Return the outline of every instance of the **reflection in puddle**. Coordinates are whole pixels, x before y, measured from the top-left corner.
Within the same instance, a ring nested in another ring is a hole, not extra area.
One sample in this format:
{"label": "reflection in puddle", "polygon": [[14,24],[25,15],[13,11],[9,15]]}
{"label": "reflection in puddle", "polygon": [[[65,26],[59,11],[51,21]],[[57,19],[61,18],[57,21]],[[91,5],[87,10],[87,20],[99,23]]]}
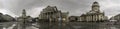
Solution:
{"label": "reflection in puddle", "polygon": [[81,26],[72,26],[76,29],[82,28],[81,27]]}
{"label": "reflection in puddle", "polygon": [[[102,23],[80,23],[80,22],[69,22],[69,23],[39,23],[39,24],[35,23],[32,24],[30,23],[30,24],[25,25],[26,27],[25,29],[120,29],[120,28],[119,28],[120,26],[119,25],[106,25]],[[16,23],[13,24],[10,26],[6,23],[9,27],[6,26],[6,25],[0,25],[0,29],[20,29],[23,25],[17,25]],[[31,25],[30,24],[31,24]]]}
{"label": "reflection in puddle", "polygon": [[106,29],[119,29],[117,28],[113,26],[114,27],[103,28]]}
{"label": "reflection in puddle", "polygon": [[4,26],[3,29],[6,29]]}
{"label": "reflection in puddle", "polygon": [[109,27],[112,29],[118,29],[115,27]]}

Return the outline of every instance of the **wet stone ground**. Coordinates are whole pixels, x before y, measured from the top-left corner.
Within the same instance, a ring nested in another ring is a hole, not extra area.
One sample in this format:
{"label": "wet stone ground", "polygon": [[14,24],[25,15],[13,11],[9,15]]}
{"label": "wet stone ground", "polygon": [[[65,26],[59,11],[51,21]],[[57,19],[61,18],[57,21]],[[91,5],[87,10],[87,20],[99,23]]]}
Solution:
{"label": "wet stone ground", "polygon": [[49,22],[39,23],[40,24],[36,23],[28,23],[24,25],[23,23],[21,26],[21,23],[15,22],[4,22],[0,23],[0,29],[120,29],[120,24],[114,24],[106,22],[74,22],[60,23],[47,23]]}

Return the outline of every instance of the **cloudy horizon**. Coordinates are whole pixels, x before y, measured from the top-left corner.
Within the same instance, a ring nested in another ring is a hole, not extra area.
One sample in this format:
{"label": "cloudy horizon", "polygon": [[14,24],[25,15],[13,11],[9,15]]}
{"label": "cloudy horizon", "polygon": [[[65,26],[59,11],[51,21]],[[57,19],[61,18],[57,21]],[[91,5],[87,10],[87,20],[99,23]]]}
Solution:
{"label": "cloudy horizon", "polygon": [[27,13],[27,15],[29,15],[33,17],[39,17],[37,16],[41,13],[39,12],[43,10],[42,9],[48,6],[48,5],[53,6],[57,6],[58,10],[60,10],[66,12],[68,11],[69,13],[69,15],[80,16],[82,14],[87,12],[91,10],[91,6],[94,1],[97,1],[98,2],[100,6],[100,9],[103,13],[104,10],[106,17],[107,15],[110,19],[110,17],[116,15],[120,13],[120,9],[119,11],[120,7],[120,0],[0,0],[0,13],[7,14],[8,14],[14,17],[16,16],[20,16],[22,12],[22,9],[26,9]]}

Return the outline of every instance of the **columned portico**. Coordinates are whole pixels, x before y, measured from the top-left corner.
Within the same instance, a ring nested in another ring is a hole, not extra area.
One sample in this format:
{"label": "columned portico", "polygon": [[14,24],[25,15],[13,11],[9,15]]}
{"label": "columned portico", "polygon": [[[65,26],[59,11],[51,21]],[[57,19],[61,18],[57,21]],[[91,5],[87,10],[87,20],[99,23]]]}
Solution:
{"label": "columned portico", "polygon": [[97,21],[106,20],[102,17],[107,17],[105,16],[104,16],[104,12],[102,12],[100,11],[100,7],[98,2],[94,2],[92,5],[91,10],[85,14],[80,16],[82,17],[80,18],[83,18],[85,22],[86,21]]}

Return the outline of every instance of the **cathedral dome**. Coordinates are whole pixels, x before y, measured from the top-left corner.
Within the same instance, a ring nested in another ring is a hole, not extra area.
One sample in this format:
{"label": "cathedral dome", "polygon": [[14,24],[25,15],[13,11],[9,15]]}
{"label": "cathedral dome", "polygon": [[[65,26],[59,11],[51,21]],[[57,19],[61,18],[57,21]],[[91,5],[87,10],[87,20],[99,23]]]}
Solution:
{"label": "cathedral dome", "polygon": [[92,7],[94,7],[98,6],[99,8],[99,3],[95,1],[94,3],[93,1]]}

